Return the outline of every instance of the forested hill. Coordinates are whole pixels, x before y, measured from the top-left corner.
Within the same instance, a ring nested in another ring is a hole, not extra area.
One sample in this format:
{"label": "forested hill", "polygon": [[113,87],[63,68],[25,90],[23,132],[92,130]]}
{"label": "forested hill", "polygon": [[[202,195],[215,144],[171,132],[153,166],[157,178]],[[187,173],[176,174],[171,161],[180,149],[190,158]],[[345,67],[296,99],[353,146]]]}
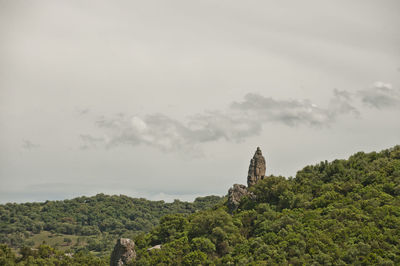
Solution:
{"label": "forested hill", "polygon": [[[249,189],[255,194],[255,199],[242,200],[238,210],[231,216],[225,206],[196,213],[188,217],[180,215],[170,215],[162,219],[160,224],[145,237],[135,239],[138,247],[136,265],[155,265],[159,263],[193,265],[206,264],[231,265],[342,265],[348,264],[357,265],[400,265],[400,146],[377,153],[356,153],[347,160],[324,161],[314,166],[308,166],[297,173],[296,178],[286,179],[282,177],[270,176],[260,181]],[[161,250],[149,253],[145,249],[156,244],[162,244]]]}
{"label": "forested hill", "polygon": [[[221,197],[216,196],[198,197],[193,203],[176,200],[170,204],[163,201],[152,201],[124,196],[110,196],[101,194],[91,197],[80,197],[69,200],[57,201],[47,201],[43,203],[24,203],[20,204],[10,203],[0,206],[0,243],[5,243],[15,248],[23,246],[31,246],[36,244],[37,240],[48,243],[54,242],[58,236],[62,241],[59,246],[70,247],[74,246],[78,248],[84,245],[90,250],[99,251],[105,251],[108,247],[108,242],[114,242],[117,236],[128,236],[132,237],[136,234],[149,231],[153,226],[157,225],[162,216],[173,213],[189,214],[212,206],[221,201]],[[82,243],[71,243],[78,239]],[[63,241],[65,238],[70,240]]]}
{"label": "forested hill", "polygon": [[[357,153],[346,160],[325,161],[313,166],[308,166],[298,172],[295,178],[269,176],[249,188],[253,196],[242,199],[238,209],[231,215],[226,205],[220,202],[211,209],[194,212],[190,210],[191,214],[169,214],[160,219],[160,223],[147,233],[134,236],[137,256],[134,265],[303,265],[400,265],[400,145],[380,152]],[[92,254],[79,252],[72,256],[67,256],[46,246],[40,246],[36,252],[22,250],[23,256],[16,260],[14,253],[5,246],[0,246],[0,261],[30,263],[53,261],[70,265],[106,265],[110,262],[108,257],[99,258]],[[2,229],[13,225],[16,217],[7,212],[2,221]],[[112,231],[122,227],[101,225],[105,220],[87,220],[93,225]],[[119,224],[126,224],[125,216],[117,216],[121,211],[111,209],[109,215],[117,220]],[[59,225],[76,224],[79,220],[66,220]],[[46,223],[48,217],[30,219]],[[147,250],[151,247],[160,244],[162,249]],[[77,202],[76,211],[85,204]],[[40,216],[40,209],[31,214]],[[81,215],[70,215],[75,219]]]}

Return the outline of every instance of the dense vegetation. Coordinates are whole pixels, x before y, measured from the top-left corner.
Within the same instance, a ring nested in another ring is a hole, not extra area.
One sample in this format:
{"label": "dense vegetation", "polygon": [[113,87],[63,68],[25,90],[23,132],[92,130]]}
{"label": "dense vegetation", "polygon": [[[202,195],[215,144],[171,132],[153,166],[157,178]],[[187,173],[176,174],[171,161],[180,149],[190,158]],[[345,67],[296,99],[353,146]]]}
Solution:
{"label": "dense vegetation", "polygon": [[[228,214],[224,206],[217,206],[212,210],[201,211],[188,217],[178,214],[165,216],[159,225],[147,235],[136,239],[138,249],[137,265],[147,265],[180,263],[184,265],[205,264],[237,265],[284,264],[304,265],[318,264],[322,265],[343,264],[369,265],[373,264],[386,265],[400,265],[400,145],[392,149],[367,154],[360,152],[345,160],[326,161],[314,166],[308,166],[297,173],[296,178],[290,179],[272,176],[260,182],[251,189],[256,196],[256,200],[243,200],[239,210],[232,215]],[[159,243],[163,244],[162,250],[145,251],[148,247]]]}
{"label": "dense vegetation", "polygon": [[[400,265],[400,146],[377,153],[358,153],[345,160],[336,160],[332,162],[322,162],[314,166],[308,166],[297,173],[296,178],[289,178],[270,176],[251,188],[257,199],[243,199],[238,210],[229,215],[225,205],[221,203],[217,204],[211,209],[195,212],[189,215],[179,214],[167,214],[150,232],[135,236],[137,256],[135,265],[172,265],[270,265],[343,265],[347,264],[362,265]],[[75,259],[87,259],[87,264],[108,264],[107,258],[94,262],[97,258],[83,253],[79,253],[70,259],[73,265]],[[18,259],[13,258],[13,253],[3,246],[0,255],[0,259],[8,260],[10,264]],[[41,256],[36,254],[19,259],[21,263],[29,259],[53,259],[57,256]],[[162,249],[147,251],[149,247],[162,243]],[[65,255],[59,255],[60,260],[66,260]]]}
{"label": "dense vegetation", "polygon": [[43,242],[64,250],[70,249],[75,252],[83,248],[88,250],[106,253],[110,253],[116,238],[123,236],[132,238],[142,232],[147,232],[158,223],[162,216],[173,213],[189,214],[199,210],[211,207],[222,199],[216,196],[199,197],[192,203],[176,200],[171,203],[132,198],[125,196],[108,196],[101,193],[93,197],[81,197],[70,200],[58,201],[47,201],[43,203],[25,203],[21,204],[11,203],[0,205],[0,243],[4,243],[14,248],[19,248],[25,246],[34,246]]}
{"label": "dense vegetation", "polygon": [[76,253],[72,255],[43,244],[39,246],[35,249],[27,248],[20,248],[20,255],[16,256],[15,252],[5,244],[0,244],[0,265],[12,266],[13,265],[24,265],[28,266],[35,265],[55,265],[59,266],[60,265],[67,266],[71,265],[75,266],[88,265],[98,266],[102,265],[106,266],[109,265],[109,257],[101,257],[101,258],[89,253],[81,251]]}

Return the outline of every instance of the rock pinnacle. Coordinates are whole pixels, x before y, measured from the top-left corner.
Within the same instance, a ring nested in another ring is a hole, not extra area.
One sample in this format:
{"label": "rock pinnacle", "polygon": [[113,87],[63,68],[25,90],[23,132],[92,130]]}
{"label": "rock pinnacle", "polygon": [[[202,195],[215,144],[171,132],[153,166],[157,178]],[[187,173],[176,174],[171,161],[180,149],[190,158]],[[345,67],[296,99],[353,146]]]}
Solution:
{"label": "rock pinnacle", "polygon": [[257,147],[257,149],[252,159],[251,159],[249,168],[247,181],[248,187],[249,187],[255,184],[260,180],[261,180],[265,178],[266,166],[265,158],[263,156],[260,147]]}

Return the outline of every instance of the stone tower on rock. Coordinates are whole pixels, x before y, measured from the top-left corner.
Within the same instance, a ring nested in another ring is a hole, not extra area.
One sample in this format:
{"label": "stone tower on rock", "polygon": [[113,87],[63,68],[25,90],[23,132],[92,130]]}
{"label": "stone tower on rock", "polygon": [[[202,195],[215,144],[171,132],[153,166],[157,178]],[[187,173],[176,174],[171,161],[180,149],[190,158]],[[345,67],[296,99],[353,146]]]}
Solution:
{"label": "stone tower on rock", "polygon": [[241,199],[244,197],[247,197],[251,199],[255,199],[255,195],[247,189],[254,185],[261,180],[265,178],[266,168],[266,164],[265,159],[262,154],[261,150],[258,146],[257,149],[253,157],[250,161],[250,163],[247,180],[247,186],[239,184],[235,184],[229,189],[228,194],[228,199],[227,204],[228,208],[231,213],[239,207]]}
{"label": "stone tower on rock", "polygon": [[264,179],[265,178],[266,166],[266,162],[264,157],[263,157],[261,149],[258,146],[257,149],[252,159],[251,158],[248,174],[247,181],[248,187],[249,187],[255,184],[260,180]]}

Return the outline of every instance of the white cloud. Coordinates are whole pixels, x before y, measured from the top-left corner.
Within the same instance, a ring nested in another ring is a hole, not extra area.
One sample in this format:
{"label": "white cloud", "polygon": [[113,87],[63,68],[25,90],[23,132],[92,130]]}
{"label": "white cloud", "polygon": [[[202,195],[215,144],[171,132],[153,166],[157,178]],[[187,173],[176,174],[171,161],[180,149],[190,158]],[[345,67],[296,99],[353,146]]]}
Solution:
{"label": "white cloud", "polygon": [[381,109],[395,107],[400,107],[400,88],[393,88],[392,84],[379,81],[374,83],[371,87],[358,91],[358,94],[364,104],[370,107]]}
{"label": "white cloud", "polygon": [[239,142],[253,136],[259,135],[262,131],[262,127],[269,123],[280,123],[290,127],[302,126],[321,127],[330,126],[340,115],[349,114],[358,115],[358,111],[352,104],[351,94],[345,91],[335,90],[328,106],[323,108],[309,100],[278,100],[253,93],[246,94],[242,101],[233,103],[224,110],[210,111],[190,116],[183,122],[161,114],[153,114],[142,117],[120,114],[110,117],[101,117],[96,121],[96,125],[106,137],[98,137],[82,135],[83,147],[96,147],[101,142],[109,148],[121,145],[129,145],[134,146],[143,144],[165,151],[183,151],[197,154],[199,145],[203,143],[212,142],[220,140]]}
{"label": "white cloud", "polygon": [[136,116],[135,116],[133,117],[132,117],[131,121],[133,128],[140,132],[144,132],[147,128],[147,126],[145,122],[143,120]]}

